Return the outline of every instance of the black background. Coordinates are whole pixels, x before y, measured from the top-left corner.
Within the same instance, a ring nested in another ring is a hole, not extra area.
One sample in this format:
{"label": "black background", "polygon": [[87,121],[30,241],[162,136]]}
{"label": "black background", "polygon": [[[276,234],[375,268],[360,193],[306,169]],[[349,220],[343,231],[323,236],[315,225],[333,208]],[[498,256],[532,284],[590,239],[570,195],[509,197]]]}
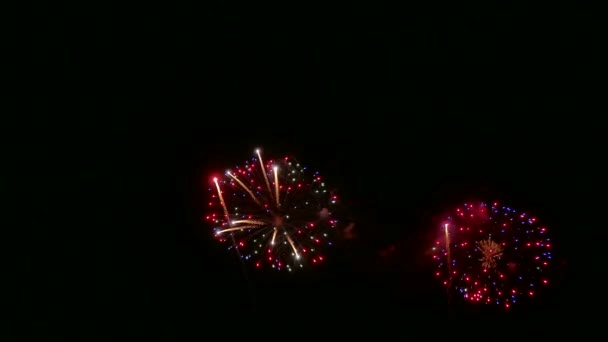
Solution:
{"label": "black background", "polygon": [[[45,138],[27,145],[40,159],[26,174],[37,195],[24,198],[39,215],[29,215],[31,253],[22,252],[20,268],[36,279],[23,285],[18,309],[32,331],[44,333],[64,327],[88,336],[116,332],[122,336],[227,336],[254,321],[262,334],[274,324],[305,333],[314,327],[353,332],[356,321],[388,330],[429,327],[448,317],[462,320],[461,326],[476,326],[478,320],[524,318],[527,322],[573,320],[600,305],[596,278],[604,273],[590,266],[600,255],[598,226],[601,213],[594,205],[600,175],[602,126],[581,96],[594,54],[584,63],[577,62],[591,38],[580,33],[594,26],[565,3],[542,8],[524,4],[462,4],[449,7],[400,6],[355,1],[339,5],[311,4],[148,3],[131,7],[110,4],[34,7],[32,69],[42,80],[34,85],[42,91],[29,102],[36,114],[30,129]],[[210,175],[247,160],[258,146],[271,156],[292,154],[307,165],[319,169],[339,191],[359,238],[339,242],[325,266],[291,275],[268,274],[243,270],[236,257],[217,244],[203,220]],[[499,200],[534,212],[550,226],[557,242],[554,285],[536,304],[507,314],[455,304],[449,309],[443,292],[433,279],[428,249],[437,232],[435,220],[451,208],[467,200]],[[52,115],[55,110],[73,115]]]}

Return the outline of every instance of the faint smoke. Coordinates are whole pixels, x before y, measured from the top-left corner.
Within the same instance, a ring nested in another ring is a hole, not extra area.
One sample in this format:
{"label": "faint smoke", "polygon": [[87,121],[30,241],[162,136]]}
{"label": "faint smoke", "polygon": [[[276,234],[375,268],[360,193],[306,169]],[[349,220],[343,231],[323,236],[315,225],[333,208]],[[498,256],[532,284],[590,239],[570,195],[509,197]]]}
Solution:
{"label": "faint smoke", "polygon": [[321,221],[322,220],[324,220],[328,218],[330,214],[328,209],[327,208],[323,208],[319,213]]}
{"label": "faint smoke", "polygon": [[345,227],[342,234],[344,239],[354,239],[358,237],[358,235],[354,229],[355,225],[355,223],[350,223],[349,225]]}

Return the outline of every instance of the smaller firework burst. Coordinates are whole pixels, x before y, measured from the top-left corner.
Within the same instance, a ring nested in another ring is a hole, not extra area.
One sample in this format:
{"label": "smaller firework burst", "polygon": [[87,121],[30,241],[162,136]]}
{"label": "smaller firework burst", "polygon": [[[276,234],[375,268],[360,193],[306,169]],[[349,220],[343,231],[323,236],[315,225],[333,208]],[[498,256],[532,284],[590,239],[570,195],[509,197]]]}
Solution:
{"label": "smaller firework burst", "polygon": [[537,218],[526,213],[498,203],[487,204],[488,203],[468,203],[455,209],[442,224],[442,231],[433,248],[433,257],[437,266],[436,275],[447,288],[449,293],[455,293],[472,302],[501,305],[507,309],[517,303],[531,299],[549,283],[552,254],[552,242],[546,227],[538,222]]}

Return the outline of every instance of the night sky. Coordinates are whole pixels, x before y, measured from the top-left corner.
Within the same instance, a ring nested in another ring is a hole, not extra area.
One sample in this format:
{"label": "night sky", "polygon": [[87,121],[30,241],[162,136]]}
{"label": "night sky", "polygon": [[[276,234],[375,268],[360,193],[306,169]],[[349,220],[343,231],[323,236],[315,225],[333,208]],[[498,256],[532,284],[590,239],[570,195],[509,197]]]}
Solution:
{"label": "night sky", "polygon": [[[47,214],[28,219],[38,224],[31,245],[45,257],[25,256],[24,263],[49,285],[40,291],[31,283],[20,307],[33,331],[56,330],[55,319],[67,322],[86,337],[117,329],[127,335],[190,334],[202,338],[222,322],[237,329],[244,323],[303,325],[319,323],[338,331],[358,320],[370,326],[405,329],[404,322],[423,322],[429,327],[448,317],[458,320],[501,319],[552,320],[580,315],[585,305],[600,305],[579,290],[595,287],[586,260],[598,254],[599,249],[581,253],[599,223],[593,214],[601,157],[599,119],[586,119],[579,91],[586,64],[573,65],[578,45],[585,43],[567,5],[544,8],[511,4],[496,6],[479,4],[441,10],[411,6],[397,8],[355,1],[341,6],[286,5],[208,6],[189,4],[127,8],[109,5],[62,8],[60,16],[51,18],[48,7],[36,10],[40,30],[35,37],[34,64],[45,79],[39,86],[51,89],[31,102],[40,113],[66,99],[64,111],[77,113],[64,120],[42,114],[36,125],[59,125],[69,133],[57,134],[58,148],[42,143],[35,148],[47,165],[59,163],[68,168],[49,167],[42,179],[31,177],[47,191],[34,206]],[[340,192],[345,220],[355,223],[356,239],[337,241],[323,265],[292,274],[243,269],[236,256],[215,241],[204,219],[211,177],[250,158],[257,147],[278,158],[288,153],[324,175],[327,183]],[[534,303],[506,315],[487,307],[481,309],[456,303],[449,309],[445,292],[434,278],[429,249],[440,230],[436,223],[450,209],[469,200],[500,201],[536,214],[550,228],[555,240],[555,264],[551,287]],[[70,228],[50,231],[46,221],[60,216],[43,205],[67,197]],[[66,83],[65,91],[55,88]]]}

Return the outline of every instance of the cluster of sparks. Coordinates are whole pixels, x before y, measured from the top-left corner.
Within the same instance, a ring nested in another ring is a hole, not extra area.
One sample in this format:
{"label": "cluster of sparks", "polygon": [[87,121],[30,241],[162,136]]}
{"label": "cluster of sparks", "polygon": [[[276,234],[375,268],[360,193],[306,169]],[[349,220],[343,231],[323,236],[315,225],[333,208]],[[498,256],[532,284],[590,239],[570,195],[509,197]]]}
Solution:
{"label": "cluster of sparks", "polygon": [[438,267],[436,275],[448,289],[449,293],[455,292],[461,295],[467,300],[480,303],[501,305],[507,308],[527,298],[535,296],[540,289],[548,283],[552,244],[545,226],[537,224],[537,219],[515,209],[495,203],[489,204],[465,204],[454,211],[442,225],[443,230],[441,236],[433,248],[433,255]]}
{"label": "cluster of sparks", "polygon": [[323,263],[324,257],[321,253],[325,247],[331,245],[331,236],[338,223],[332,216],[332,207],[337,203],[337,196],[325,188],[325,184],[318,172],[312,173],[291,158],[264,161],[258,148],[254,157],[243,166],[227,171],[224,178],[214,178],[209,205],[210,211],[206,218],[214,228],[214,234],[222,242],[227,242],[230,249],[235,249],[242,260],[250,260],[259,268],[268,266],[274,269],[291,271],[307,264]]}
{"label": "cluster of sparks", "polygon": [[478,249],[482,254],[482,258],[478,259],[481,261],[482,268],[487,269],[491,269],[496,267],[496,260],[501,257],[503,253],[502,251],[503,249],[501,245],[495,242],[488,238],[488,240],[478,241],[476,244]]}

